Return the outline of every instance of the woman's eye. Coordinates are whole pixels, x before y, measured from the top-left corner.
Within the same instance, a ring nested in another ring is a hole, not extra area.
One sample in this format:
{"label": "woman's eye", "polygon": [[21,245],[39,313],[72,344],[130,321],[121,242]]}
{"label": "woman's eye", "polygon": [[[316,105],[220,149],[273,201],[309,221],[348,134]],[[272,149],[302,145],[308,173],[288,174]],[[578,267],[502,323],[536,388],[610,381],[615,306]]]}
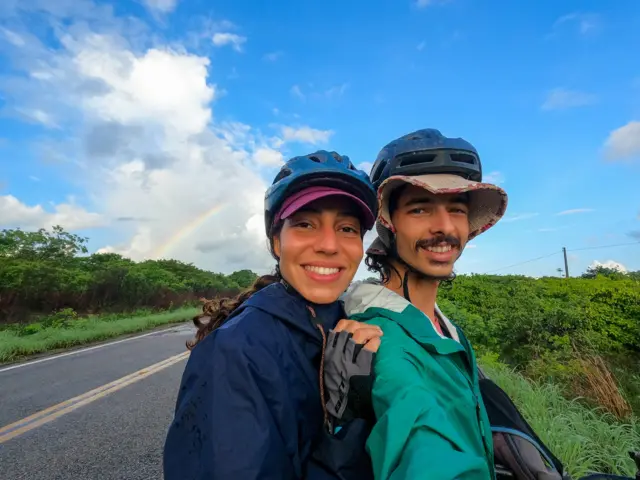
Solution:
{"label": "woman's eye", "polygon": [[307,229],[312,227],[311,223],[310,222],[300,221],[298,222],[296,222],[294,226],[297,228]]}
{"label": "woman's eye", "polygon": [[359,229],[356,228],[352,226],[345,226],[341,228],[341,229],[347,233],[359,233]]}

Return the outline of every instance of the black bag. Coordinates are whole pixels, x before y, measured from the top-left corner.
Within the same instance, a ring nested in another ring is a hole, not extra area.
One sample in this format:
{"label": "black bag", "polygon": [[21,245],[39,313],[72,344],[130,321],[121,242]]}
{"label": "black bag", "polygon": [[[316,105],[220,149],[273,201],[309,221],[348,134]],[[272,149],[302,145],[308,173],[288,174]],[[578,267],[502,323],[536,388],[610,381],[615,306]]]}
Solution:
{"label": "black bag", "polygon": [[480,377],[479,384],[481,393],[489,419],[493,435],[494,455],[498,479],[529,480],[562,480],[569,478],[565,473],[563,465],[544,444],[521,414],[507,394],[497,385],[480,371]]}

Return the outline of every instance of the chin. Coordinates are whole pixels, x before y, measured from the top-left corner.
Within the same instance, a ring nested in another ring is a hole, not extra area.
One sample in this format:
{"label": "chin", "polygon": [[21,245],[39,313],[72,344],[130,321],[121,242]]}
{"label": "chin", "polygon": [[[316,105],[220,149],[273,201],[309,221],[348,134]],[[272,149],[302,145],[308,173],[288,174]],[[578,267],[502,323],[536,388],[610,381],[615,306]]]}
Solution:
{"label": "chin", "polygon": [[346,288],[341,288],[341,286],[331,285],[332,286],[314,287],[303,288],[299,293],[309,301],[316,304],[329,304],[338,300],[340,296]]}
{"label": "chin", "polygon": [[428,265],[420,266],[421,272],[426,275],[438,279],[445,279],[449,277],[453,272],[453,265],[445,265],[438,267],[434,267],[433,263]]}

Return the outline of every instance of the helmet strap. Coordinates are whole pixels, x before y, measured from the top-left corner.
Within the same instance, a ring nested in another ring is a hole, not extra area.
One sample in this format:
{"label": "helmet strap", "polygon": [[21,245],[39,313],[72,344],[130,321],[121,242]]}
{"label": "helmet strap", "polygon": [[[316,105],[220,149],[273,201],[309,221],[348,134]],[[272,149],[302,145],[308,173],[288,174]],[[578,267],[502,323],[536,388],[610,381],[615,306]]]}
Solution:
{"label": "helmet strap", "polygon": [[409,289],[408,280],[409,272],[408,268],[405,272],[403,282],[403,293],[405,298],[408,302],[412,302],[411,301],[409,293]]}

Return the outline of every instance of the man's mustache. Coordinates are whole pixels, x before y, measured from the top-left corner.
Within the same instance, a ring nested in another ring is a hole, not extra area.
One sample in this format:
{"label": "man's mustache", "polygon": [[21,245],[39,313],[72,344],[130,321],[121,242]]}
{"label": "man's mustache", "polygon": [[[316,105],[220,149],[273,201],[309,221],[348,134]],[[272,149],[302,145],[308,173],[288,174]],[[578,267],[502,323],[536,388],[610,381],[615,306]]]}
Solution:
{"label": "man's mustache", "polygon": [[424,249],[435,246],[441,243],[447,243],[454,247],[460,248],[462,242],[456,237],[448,235],[439,235],[441,236],[434,237],[430,239],[421,239],[417,241],[415,245],[417,250],[422,248]]}

